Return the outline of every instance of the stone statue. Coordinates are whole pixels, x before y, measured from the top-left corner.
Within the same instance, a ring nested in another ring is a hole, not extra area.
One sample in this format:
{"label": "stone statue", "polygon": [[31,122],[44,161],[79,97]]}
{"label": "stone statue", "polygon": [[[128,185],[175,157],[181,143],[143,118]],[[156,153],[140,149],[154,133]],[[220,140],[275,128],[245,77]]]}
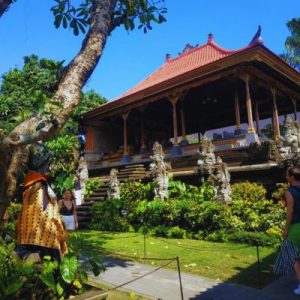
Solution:
{"label": "stone statue", "polygon": [[117,177],[118,171],[115,169],[111,169],[110,174],[108,185],[107,196],[108,200],[113,199],[120,199],[120,186],[119,181]]}
{"label": "stone statue", "polygon": [[66,236],[63,222],[60,215],[55,194],[49,186],[46,174],[48,170],[48,161],[52,154],[41,142],[39,142],[31,146],[29,158],[29,170],[24,180],[23,197],[22,209],[18,217],[17,226],[17,235],[15,251],[21,259],[26,259],[32,255],[37,255],[41,259],[47,255],[55,259],[60,260],[63,255],[67,253]]}
{"label": "stone statue", "polygon": [[284,129],[284,133],[280,140],[275,142],[279,153],[279,159],[281,164],[286,165],[298,165],[300,162],[300,126],[298,121],[293,121],[288,115],[284,121],[283,125]]}
{"label": "stone statue", "polygon": [[224,202],[230,202],[231,200],[230,175],[227,168],[226,164],[219,160],[220,162],[213,167],[213,170],[211,175],[210,176],[214,186],[215,192],[214,200]]}
{"label": "stone statue", "polygon": [[203,183],[207,180],[212,181],[215,191],[215,195],[214,199],[218,201],[229,202],[231,201],[231,197],[230,176],[226,165],[219,156],[216,158],[214,153],[215,147],[211,141],[204,135],[204,136],[200,141],[199,151],[197,152],[199,156],[197,163],[198,166],[195,171],[196,174],[200,175],[201,183]]}
{"label": "stone statue", "polygon": [[200,140],[199,146],[199,150],[197,152],[199,158],[197,162],[198,167],[195,171],[196,173],[200,175],[201,182],[204,183],[207,178],[211,173],[212,169],[212,167],[216,162],[215,154],[214,153],[215,147],[212,142],[208,139],[206,135],[204,135]]}
{"label": "stone statue", "polygon": [[164,161],[165,156],[162,147],[158,142],[155,142],[152,149],[153,151],[153,155],[149,157],[152,161],[150,164],[150,176],[153,178],[154,182],[154,192],[155,198],[157,198],[163,200],[168,198],[168,184],[169,186],[168,170],[170,169],[170,165]]}
{"label": "stone statue", "polygon": [[211,165],[215,163],[216,161],[215,155],[214,153],[215,147],[211,140],[208,139],[206,135],[204,135],[200,140],[199,146],[199,150],[197,152],[199,156],[199,158],[197,164],[200,165],[206,164],[207,165]]}
{"label": "stone statue", "polygon": [[80,191],[81,203],[85,202],[84,201],[84,198],[85,184],[88,178],[89,178],[88,169],[87,163],[84,157],[80,157],[79,162],[77,173],[80,183]]}

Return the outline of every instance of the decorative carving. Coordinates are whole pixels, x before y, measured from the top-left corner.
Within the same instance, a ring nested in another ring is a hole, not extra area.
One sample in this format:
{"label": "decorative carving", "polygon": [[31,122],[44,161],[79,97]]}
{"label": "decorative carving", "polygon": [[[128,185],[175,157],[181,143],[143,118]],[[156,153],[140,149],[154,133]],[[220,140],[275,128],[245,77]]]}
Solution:
{"label": "decorative carving", "polygon": [[227,168],[226,164],[221,161],[223,160],[219,157],[216,158],[214,153],[215,147],[211,141],[204,135],[200,140],[200,144],[198,152],[199,158],[197,162],[198,166],[194,173],[200,175],[201,181],[203,183],[208,180],[212,181],[215,191],[215,195],[214,200],[219,201],[228,202],[232,201],[231,200],[230,175]]}
{"label": "decorative carving", "polygon": [[171,168],[169,164],[164,160],[165,156],[161,145],[156,141],[153,146],[152,151],[153,149],[153,155],[149,157],[152,161],[150,165],[150,176],[153,178],[154,182],[154,192],[155,198],[157,198],[163,200],[168,198],[168,184],[169,186],[168,170]]}
{"label": "decorative carving", "polygon": [[215,193],[214,200],[224,202],[230,202],[231,200],[230,175],[226,164],[222,162],[222,160],[219,156],[217,159],[217,163],[213,166],[211,176],[210,174],[210,179],[212,180],[215,191]]}
{"label": "decorative carving", "polygon": [[200,175],[201,182],[204,183],[208,177],[212,172],[212,167],[216,162],[215,154],[214,153],[215,147],[213,143],[208,139],[206,135],[205,135],[200,139],[199,144],[199,151],[198,149],[197,153],[199,156],[197,163],[198,166],[195,172]]}
{"label": "decorative carving", "polygon": [[80,191],[81,203],[85,202],[84,201],[84,198],[85,184],[88,178],[89,178],[87,162],[84,157],[80,157],[79,161],[78,170],[79,171],[77,171],[80,182]]}
{"label": "decorative carving", "polygon": [[283,124],[284,130],[284,134],[276,144],[279,152],[279,162],[282,166],[299,165],[300,163],[300,126],[298,121],[294,121],[287,115]]}
{"label": "decorative carving", "polygon": [[276,160],[276,156],[277,158],[279,156],[275,153],[277,152],[274,147],[274,141],[262,141],[260,144],[256,143],[252,143],[244,150],[247,152],[247,156],[245,160],[244,161],[245,164],[254,163],[263,163],[272,160]]}
{"label": "decorative carving", "polygon": [[108,184],[107,196],[109,200],[112,199],[120,199],[120,186],[119,181],[117,177],[118,171],[115,169],[111,169],[110,174],[110,176]]}

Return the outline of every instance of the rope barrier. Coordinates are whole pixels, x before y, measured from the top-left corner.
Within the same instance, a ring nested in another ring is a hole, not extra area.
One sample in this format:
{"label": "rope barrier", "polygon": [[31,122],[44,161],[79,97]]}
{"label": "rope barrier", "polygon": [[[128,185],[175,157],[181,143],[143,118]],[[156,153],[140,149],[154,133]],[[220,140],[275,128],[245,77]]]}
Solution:
{"label": "rope barrier", "polygon": [[177,258],[176,257],[170,258],[158,258],[140,257],[127,255],[119,253],[113,252],[106,252],[106,254],[111,255],[120,256],[125,258],[129,258],[137,260],[147,260],[158,261],[162,261],[169,260],[167,261],[173,260],[174,262]]}
{"label": "rope barrier", "polygon": [[199,248],[200,247],[195,247],[182,244],[178,244],[167,241],[164,240],[157,237],[153,237],[153,238],[170,245],[175,246],[181,248],[193,250],[202,251],[223,251],[227,250],[229,251],[236,250],[240,250],[248,248],[250,248],[254,247],[249,245],[237,248],[233,247],[232,248],[226,247],[222,248],[210,247],[204,247],[206,246]]}
{"label": "rope barrier", "polygon": [[120,285],[114,287],[110,289],[99,294],[97,295],[100,295],[117,289],[129,284],[147,276],[154,273],[163,268],[167,266],[177,260],[177,258],[176,258],[174,259],[173,259],[167,263],[162,265],[163,266],[158,267],[151,271],[138,277],[131,280]]}

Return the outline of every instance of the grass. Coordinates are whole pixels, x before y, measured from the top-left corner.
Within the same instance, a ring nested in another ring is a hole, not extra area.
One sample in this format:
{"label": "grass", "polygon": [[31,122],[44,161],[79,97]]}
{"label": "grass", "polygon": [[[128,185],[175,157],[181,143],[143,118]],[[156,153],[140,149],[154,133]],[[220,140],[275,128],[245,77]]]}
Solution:
{"label": "grass", "polygon": [[[226,243],[216,243],[197,240],[183,239],[174,239],[158,238],[146,236],[146,258],[173,258],[179,256],[181,271],[200,275],[208,278],[237,283],[255,287],[263,287],[277,278],[272,273],[272,265],[275,261],[276,253],[276,248],[259,247],[260,265],[261,273],[258,272],[257,253],[256,247],[247,245]],[[165,261],[145,260],[140,259],[144,256],[144,236],[136,233],[120,233],[104,232],[92,230],[88,231],[81,231],[82,240],[80,241],[83,252],[88,252],[93,249],[99,252],[103,255],[120,256],[130,256],[129,260],[135,260],[155,266],[159,266],[167,262]],[[168,267],[172,269],[177,269],[176,263],[172,263]]]}

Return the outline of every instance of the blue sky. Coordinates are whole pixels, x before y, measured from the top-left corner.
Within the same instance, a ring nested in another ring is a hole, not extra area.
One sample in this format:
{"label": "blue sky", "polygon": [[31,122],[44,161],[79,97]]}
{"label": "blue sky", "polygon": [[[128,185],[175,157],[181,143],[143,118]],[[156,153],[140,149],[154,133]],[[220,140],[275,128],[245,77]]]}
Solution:
{"label": "blue sky", "polygon": [[[206,43],[208,33],[212,32],[217,43],[228,49],[237,49],[248,44],[257,30],[258,25],[262,25],[262,34],[265,45],[275,53],[282,53],[284,49],[284,42],[289,33],[286,25],[287,21],[294,17],[300,17],[300,0],[247,0],[213,0],[209,1],[197,0],[165,0],[168,8],[167,20],[165,24],[154,26],[153,30],[145,34],[138,30],[128,33],[122,28],[116,29],[109,38],[103,55],[95,71],[84,89],[93,89],[110,100],[115,98],[135,85],[164,63],[166,53],[170,53],[172,57],[176,56],[184,47],[187,43],[200,45]],[[48,9],[54,4],[54,0],[18,0],[0,20],[0,74],[7,72],[11,67],[22,67],[23,56],[33,54],[43,57],[69,62],[81,47],[82,36],[75,37],[70,30],[60,29],[56,30],[53,25],[53,17]]]}

